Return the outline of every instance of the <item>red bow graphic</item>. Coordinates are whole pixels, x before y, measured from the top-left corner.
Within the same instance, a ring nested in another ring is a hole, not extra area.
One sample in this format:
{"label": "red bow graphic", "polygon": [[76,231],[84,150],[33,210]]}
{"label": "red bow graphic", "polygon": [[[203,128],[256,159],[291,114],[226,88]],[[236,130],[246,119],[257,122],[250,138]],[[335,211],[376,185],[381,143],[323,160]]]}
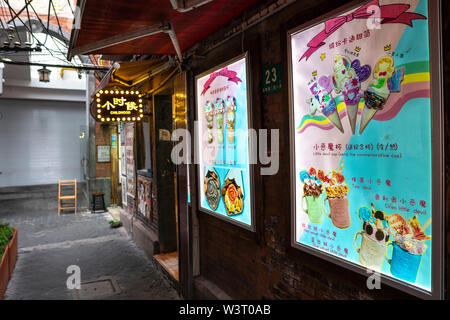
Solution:
{"label": "red bow graphic", "polygon": [[302,56],[299,61],[306,57],[306,61],[318,49],[325,44],[324,40],[346,23],[351,21],[354,19],[368,19],[376,12],[369,10],[370,6],[378,6],[380,14],[378,18],[382,19],[381,24],[390,23],[399,23],[408,25],[412,27],[412,20],[419,19],[427,19],[426,17],[420,14],[405,12],[410,8],[410,4],[396,4],[379,6],[379,0],[374,0],[359,8],[353,12],[347,15],[329,19],[325,23],[325,29],[313,38],[307,45],[309,48]]}
{"label": "red bow graphic", "polygon": [[202,91],[201,95],[204,95],[208,89],[209,89],[211,84],[215,79],[218,76],[222,76],[227,77],[229,82],[230,81],[234,82],[237,84],[240,80],[242,83],[242,80],[235,76],[238,74],[234,71],[228,70],[226,66],[225,68],[217,72],[212,73],[209,78],[204,85],[203,91]]}

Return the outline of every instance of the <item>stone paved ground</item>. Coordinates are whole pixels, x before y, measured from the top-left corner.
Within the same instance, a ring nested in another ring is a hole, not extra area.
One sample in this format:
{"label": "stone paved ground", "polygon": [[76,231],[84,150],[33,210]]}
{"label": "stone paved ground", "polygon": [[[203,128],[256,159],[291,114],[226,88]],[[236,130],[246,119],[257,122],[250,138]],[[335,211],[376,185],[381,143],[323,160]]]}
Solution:
{"label": "stone paved ground", "polygon": [[[176,292],[158,272],[147,257],[127,236],[123,228],[113,229],[109,227],[110,216],[106,214],[79,213],[78,215],[68,214],[59,216],[55,213],[40,212],[16,215],[1,216],[0,220],[9,222],[11,226],[16,227],[19,233],[19,252],[16,267],[5,295],[5,299],[140,299],[156,299],[161,300],[180,299]],[[82,290],[78,291],[67,289],[66,282],[70,274],[65,273],[69,265],[75,265],[79,266],[81,273]],[[98,280],[107,280],[86,287],[82,284]]]}

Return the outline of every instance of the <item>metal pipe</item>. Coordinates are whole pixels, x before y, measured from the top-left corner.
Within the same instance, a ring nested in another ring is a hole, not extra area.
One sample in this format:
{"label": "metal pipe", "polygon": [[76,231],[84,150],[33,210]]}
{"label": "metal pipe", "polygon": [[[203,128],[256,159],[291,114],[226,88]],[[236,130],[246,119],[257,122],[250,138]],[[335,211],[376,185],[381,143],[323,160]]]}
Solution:
{"label": "metal pipe", "polygon": [[[202,1],[194,0],[188,1],[190,0],[170,0],[170,2],[174,10],[179,11],[177,12],[183,13],[194,9],[208,3],[212,1],[213,0],[206,0]],[[180,2],[182,2],[182,5],[180,5]]]}
{"label": "metal pipe", "polygon": [[181,49],[179,45],[178,38],[177,40],[176,34],[170,22],[169,25],[169,29],[165,31],[169,36],[171,40],[177,55],[180,63],[184,62],[183,61],[183,59]]}
{"label": "metal pipe", "polygon": [[76,55],[85,54],[90,52],[97,51],[101,49],[113,46],[121,43],[130,41],[167,31],[171,28],[170,23],[161,23],[146,27],[141,29],[135,30],[121,34],[117,35],[78,47],[72,49],[69,56],[71,57]]}

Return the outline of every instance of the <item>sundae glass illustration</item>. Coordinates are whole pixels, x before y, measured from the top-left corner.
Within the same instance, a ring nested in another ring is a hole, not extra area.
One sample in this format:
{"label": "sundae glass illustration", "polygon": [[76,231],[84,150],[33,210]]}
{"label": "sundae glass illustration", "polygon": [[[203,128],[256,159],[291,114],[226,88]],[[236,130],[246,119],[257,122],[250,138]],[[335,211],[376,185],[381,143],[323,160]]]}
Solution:
{"label": "sundae glass illustration", "polygon": [[205,196],[208,203],[213,210],[217,210],[216,209],[219,203],[220,197],[220,183],[219,178],[214,168],[206,168],[204,169],[208,171],[207,172],[204,179],[204,185],[203,187]]}
{"label": "sundae glass illustration", "polygon": [[400,89],[400,84],[403,79],[404,70],[401,68],[396,70],[394,67],[394,60],[390,57],[384,57],[379,59],[375,67],[373,74],[374,79],[367,89],[364,93],[365,104],[361,118],[359,133],[362,134],[370,121],[377,112],[383,109],[391,92],[398,92]]}
{"label": "sundae glass illustration", "polygon": [[315,114],[318,109],[325,117],[326,117],[343,133],[344,133],[342,125],[337,109],[336,104],[331,94],[333,87],[329,78],[325,76],[323,76],[309,88],[313,96],[306,101],[310,106],[310,110],[311,114]]}
{"label": "sundae glass illustration", "polygon": [[[349,189],[348,184],[345,183],[345,178],[342,172],[344,162],[342,161],[338,171],[333,170],[331,173],[323,177],[318,177],[324,182],[324,186],[326,194],[324,201],[325,213],[331,219],[334,226],[341,229],[348,228],[351,224],[348,196]],[[330,211],[326,211],[326,204],[327,200]]]}
{"label": "sundae glass illustration", "polygon": [[235,114],[237,106],[235,97],[228,96],[225,103],[226,109],[227,132],[227,134],[229,143],[234,143],[235,135]]}
{"label": "sundae glass illustration", "polygon": [[[384,260],[388,244],[390,243],[388,217],[384,211],[375,210],[373,202],[371,204],[371,208],[365,207],[361,207],[358,211],[359,218],[363,221],[363,230],[355,233],[353,244],[354,249],[359,255],[359,262],[365,266],[380,271]],[[356,244],[359,235],[361,238],[361,243],[359,249]]]}
{"label": "sundae glass illustration", "polygon": [[394,238],[392,244],[393,247],[391,259],[386,259],[390,266],[391,274],[400,279],[414,283],[416,280],[422,257],[427,249],[425,241],[431,239],[431,236],[426,235],[424,232],[431,222],[431,218],[428,219],[422,227],[420,224],[416,215],[407,222],[400,214],[393,214],[389,216],[390,231]]}
{"label": "sundae glass illustration", "polygon": [[213,124],[214,108],[214,103],[208,100],[204,105],[205,113],[207,127],[208,137],[208,143],[212,143],[213,139]]}
{"label": "sundae glass illustration", "polygon": [[215,104],[214,111],[216,118],[216,125],[218,141],[219,144],[223,144],[223,115],[225,108],[223,99],[219,98],[217,98]]}
{"label": "sundae glass illustration", "polygon": [[[313,166],[307,171],[300,171],[300,177],[301,181],[304,185],[303,186],[302,207],[304,212],[308,215],[309,220],[313,223],[322,223],[324,218],[324,212],[323,189],[323,183],[318,179],[316,170]],[[320,173],[323,177],[323,171],[319,170]],[[306,201],[306,207],[304,206]]]}
{"label": "sundae glass illustration", "polygon": [[361,83],[366,80],[367,80],[371,72],[370,65],[360,66],[360,61],[357,59],[352,62],[349,58],[342,56],[336,56],[334,59],[334,74],[332,77],[332,83],[336,93],[342,93],[344,102],[345,102],[348,117],[353,133],[355,133],[356,120],[357,120],[358,106],[360,99],[365,95],[361,89]]}
{"label": "sundae glass illustration", "polygon": [[226,210],[228,216],[234,216],[243,213],[244,201],[243,203],[244,195],[242,185],[242,173],[240,170],[232,169],[227,173],[224,184],[222,188],[222,197]]}

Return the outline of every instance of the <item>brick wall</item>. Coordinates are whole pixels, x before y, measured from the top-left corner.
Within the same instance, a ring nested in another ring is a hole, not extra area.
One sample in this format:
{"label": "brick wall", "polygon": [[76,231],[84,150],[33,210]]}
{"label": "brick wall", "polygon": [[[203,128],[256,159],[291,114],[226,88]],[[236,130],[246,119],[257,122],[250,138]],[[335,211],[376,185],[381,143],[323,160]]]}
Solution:
{"label": "brick wall", "polygon": [[[253,233],[205,214],[199,212],[200,248],[200,265],[201,275],[213,282],[233,298],[243,299],[414,299],[414,297],[382,284],[383,290],[370,290],[366,288],[366,277],[291,247],[290,243],[291,225],[291,215],[289,183],[290,179],[289,132],[287,75],[283,74],[283,92],[265,96],[261,95],[260,80],[261,67],[281,61],[283,73],[287,69],[286,30],[293,27],[290,23],[295,22],[295,26],[334,9],[349,1],[318,1],[299,1],[253,28],[246,31],[244,35],[235,37],[206,54],[206,59],[192,61],[191,64],[194,75],[235,56],[246,50],[250,50],[251,76],[253,88],[252,101],[256,120],[254,124],[255,128],[280,129],[280,169],[276,175],[258,177],[255,192],[257,199],[255,203],[257,232]],[[445,88],[449,88],[450,74],[446,72]],[[448,1],[445,1],[445,17],[450,13]],[[449,186],[449,169],[448,164],[446,168],[447,176],[446,185]],[[448,22],[446,22],[444,36],[448,38]],[[447,53],[446,58],[446,68],[449,69],[450,61]],[[446,124],[446,134],[448,140],[449,130]],[[218,32],[215,37],[219,39],[222,33]],[[447,205],[447,225],[449,210]],[[445,120],[448,124],[448,112]],[[198,188],[193,182],[192,188]],[[446,48],[450,49],[447,42]]]}
{"label": "brick wall", "polygon": [[109,126],[98,122],[95,122],[95,139],[96,149],[95,147],[96,157],[95,159],[96,163],[96,178],[103,177],[110,177],[111,173],[111,162],[97,162],[97,146],[110,145],[110,139]]}

